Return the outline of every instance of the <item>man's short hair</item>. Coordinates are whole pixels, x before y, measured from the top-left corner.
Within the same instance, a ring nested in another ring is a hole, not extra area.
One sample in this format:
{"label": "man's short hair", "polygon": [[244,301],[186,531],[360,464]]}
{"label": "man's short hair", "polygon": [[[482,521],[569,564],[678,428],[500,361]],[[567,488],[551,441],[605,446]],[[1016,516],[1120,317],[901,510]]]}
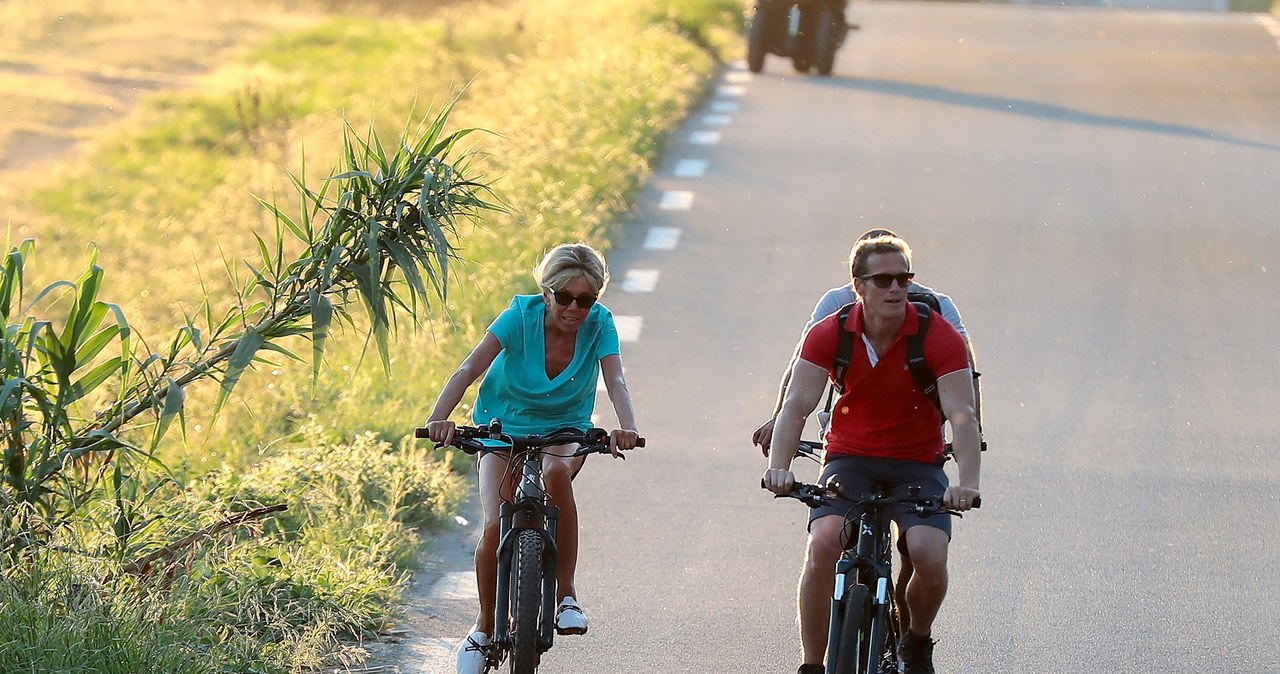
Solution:
{"label": "man's short hair", "polygon": [[899,238],[893,231],[882,228],[875,228],[867,231],[858,237],[858,241],[859,241],[887,236]]}
{"label": "man's short hair", "polygon": [[856,244],[850,254],[850,269],[852,278],[857,278],[866,274],[866,266],[871,255],[886,253],[898,253],[904,256],[910,271],[912,263],[912,254],[909,245],[902,239],[893,235],[885,235],[867,239],[860,239]]}

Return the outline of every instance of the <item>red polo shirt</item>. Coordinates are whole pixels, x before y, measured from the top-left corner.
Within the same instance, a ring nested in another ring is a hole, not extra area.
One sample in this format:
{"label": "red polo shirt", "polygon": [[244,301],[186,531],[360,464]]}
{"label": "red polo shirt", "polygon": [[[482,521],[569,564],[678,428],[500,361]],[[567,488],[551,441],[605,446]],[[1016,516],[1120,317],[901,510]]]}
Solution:
{"label": "red polo shirt", "polygon": [[[904,321],[888,350],[879,356],[877,365],[873,367],[863,337],[863,305],[858,303],[847,320],[846,328],[853,333],[852,359],[846,374],[844,392],[833,406],[830,431],[826,435],[827,453],[893,458],[933,463],[944,446],[939,416],[931,400],[917,387],[906,365],[906,336],[918,334],[919,322],[916,307],[908,303]],[[949,323],[934,313],[925,339],[924,348],[927,364],[938,378],[969,367],[964,339]],[[837,312],[814,325],[805,336],[800,358],[825,369],[832,377],[839,333]]]}

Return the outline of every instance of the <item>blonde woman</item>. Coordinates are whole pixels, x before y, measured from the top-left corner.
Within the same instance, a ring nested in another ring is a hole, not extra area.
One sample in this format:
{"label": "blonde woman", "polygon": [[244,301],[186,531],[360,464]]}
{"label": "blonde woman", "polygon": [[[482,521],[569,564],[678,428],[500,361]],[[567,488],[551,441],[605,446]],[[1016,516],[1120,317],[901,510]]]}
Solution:
{"label": "blonde woman", "polygon": [[[602,254],[583,243],[557,245],[533,271],[541,294],[514,296],[511,305],[494,320],[479,343],[446,383],[425,426],[432,441],[451,443],[456,425],[448,419],[470,386],[483,375],[471,420],[478,426],[499,418],[505,432],[516,434],[543,434],[562,428],[590,429],[597,384],[601,374],[621,429],[610,433],[610,448],[615,452],[634,448],[639,439],[631,399],[624,378],[617,333],[611,313],[598,301],[610,278]],[[480,607],[476,623],[457,649],[457,674],[481,674],[485,667],[484,650],[493,635],[500,503],[511,498],[512,485],[507,477],[507,456],[486,453],[479,458],[478,480],[485,525],[474,555]],[[581,469],[586,457],[563,458],[577,447],[552,448],[543,458],[543,473],[551,505],[559,507],[556,629],[559,634],[584,634],[588,628],[587,616],[576,600],[575,574],[578,548],[578,520],[572,480]]]}

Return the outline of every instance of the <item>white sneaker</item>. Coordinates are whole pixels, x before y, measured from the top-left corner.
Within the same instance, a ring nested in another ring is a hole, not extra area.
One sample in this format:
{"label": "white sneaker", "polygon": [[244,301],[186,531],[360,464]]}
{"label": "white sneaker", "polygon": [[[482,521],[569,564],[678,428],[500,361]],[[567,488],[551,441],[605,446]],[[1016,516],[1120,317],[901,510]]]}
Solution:
{"label": "white sneaker", "polygon": [[585,634],[588,630],[588,621],[585,613],[572,596],[566,596],[560,603],[557,609],[555,627],[558,634],[565,635],[576,635]]}
{"label": "white sneaker", "polygon": [[472,630],[459,644],[456,652],[457,660],[457,674],[482,674],[488,669],[484,650],[490,643],[491,639],[486,633]]}

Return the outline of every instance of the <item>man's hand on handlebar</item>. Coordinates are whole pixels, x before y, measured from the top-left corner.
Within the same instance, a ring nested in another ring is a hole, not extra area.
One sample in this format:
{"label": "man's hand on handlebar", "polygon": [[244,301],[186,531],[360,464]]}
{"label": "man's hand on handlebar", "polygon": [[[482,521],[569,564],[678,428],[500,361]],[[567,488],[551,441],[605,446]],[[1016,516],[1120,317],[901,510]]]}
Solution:
{"label": "man's hand on handlebar", "polygon": [[978,489],[959,486],[949,486],[943,496],[943,505],[947,508],[959,512],[966,511],[980,504],[980,492]]}
{"label": "man's hand on handlebar", "polygon": [[762,478],[762,486],[775,494],[788,494],[794,489],[795,481],[795,477],[791,470],[779,468],[770,468],[764,474]]}

